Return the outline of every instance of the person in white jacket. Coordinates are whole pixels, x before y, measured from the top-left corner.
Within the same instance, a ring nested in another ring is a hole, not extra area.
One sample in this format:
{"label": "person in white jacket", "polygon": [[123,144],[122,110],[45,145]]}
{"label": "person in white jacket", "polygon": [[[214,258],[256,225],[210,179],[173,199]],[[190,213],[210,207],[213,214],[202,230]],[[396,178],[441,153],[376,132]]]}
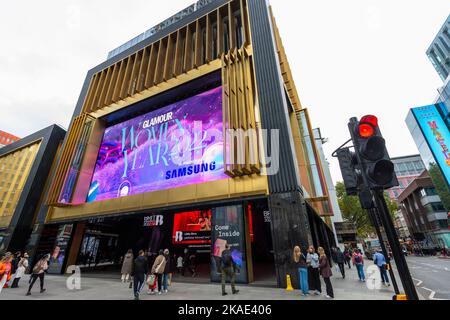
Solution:
{"label": "person in white jacket", "polygon": [[11,288],[18,288],[18,285],[21,278],[25,273],[29,265],[29,260],[28,262],[29,256],[26,252],[23,257],[20,260],[18,264],[18,267],[16,272],[15,277],[11,286]]}

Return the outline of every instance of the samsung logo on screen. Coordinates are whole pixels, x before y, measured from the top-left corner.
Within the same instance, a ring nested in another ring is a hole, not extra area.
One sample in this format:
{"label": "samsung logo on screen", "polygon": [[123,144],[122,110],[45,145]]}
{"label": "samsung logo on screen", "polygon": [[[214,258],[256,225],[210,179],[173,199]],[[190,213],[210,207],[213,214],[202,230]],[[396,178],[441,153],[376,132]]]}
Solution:
{"label": "samsung logo on screen", "polygon": [[169,113],[155,117],[150,120],[148,120],[144,121],[143,125],[143,129],[149,128],[172,120],[173,118],[173,112],[169,112]]}
{"label": "samsung logo on screen", "polygon": [[174,170],[167,171],[165,176],[166,180],[170,180],[170,179],[182,177],[195,175],[198,174],[216,170],[217,166],[216,167],[216,162],[213,162],[209,163],[205,163],[194,165],[192,165],[184,167]]}

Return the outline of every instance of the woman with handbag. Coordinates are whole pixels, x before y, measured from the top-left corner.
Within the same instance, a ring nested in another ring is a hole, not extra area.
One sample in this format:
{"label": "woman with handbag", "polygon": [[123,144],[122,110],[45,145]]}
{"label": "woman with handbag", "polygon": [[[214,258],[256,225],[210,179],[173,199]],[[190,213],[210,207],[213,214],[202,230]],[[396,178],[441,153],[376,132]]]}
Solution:
{"label": "woman with handbag", "polygon": [[156,275],[157,278],[158,294],[162,295],[162,281],[166,263],[166,259],[164,255],[164,251],[160,250],[158,255],[152,267],[151,273],[155,275]]}
{"label": "woman with handbag", "polygon": [[35,283],[38,278],[39,278],[40,282],[40,293],[44,293],[47,289],[44,289],[44,282],[45,272],[47,271],[48,267],[48,262],[50,259],[50,254],[47,254],[37,262],[35,266],[33,268],[30,280],[30,284],[28,289],[27,296],[31,295],[31,290]]}
{"label": "woman with handbag", "polygon": [[330,278],[332,276],[332,272],[330,266],[329,261],[327,257],[323,248],[319,246],[318,251],[320,257],[319,259],[319,263],[320,273],[324,280],[326,287],[326,291],[327,293],[326,298],[330,299],[334,299],[334,294],[333,289]]}

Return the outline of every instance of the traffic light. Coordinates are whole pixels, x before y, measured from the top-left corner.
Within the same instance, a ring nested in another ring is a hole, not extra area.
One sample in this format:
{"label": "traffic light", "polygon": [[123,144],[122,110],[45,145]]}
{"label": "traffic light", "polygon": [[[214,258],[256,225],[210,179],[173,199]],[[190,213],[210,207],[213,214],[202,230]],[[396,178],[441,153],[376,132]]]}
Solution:
{"label": "traffic light", "polygon": [[394,169],[394,165],[391,160],[387,151],[385,141],[379,128],[377,117],[371,115],[363,116],[359,122],[356,118],[352,118],[349,124],[349,127],[358,161],[364,174],[367,178],[367,184],[370,190],[383,190],[398,186],[398,181]]}
{"label": "traffic light", "polygon": [[355,169],[355,166],[357,162],[355,158],[355,154],[348,149],[340,149],[336,151],[336,156],[338,159],[346,191],[348,195],[358,195],[358,187],[360,183],[359,178]]}

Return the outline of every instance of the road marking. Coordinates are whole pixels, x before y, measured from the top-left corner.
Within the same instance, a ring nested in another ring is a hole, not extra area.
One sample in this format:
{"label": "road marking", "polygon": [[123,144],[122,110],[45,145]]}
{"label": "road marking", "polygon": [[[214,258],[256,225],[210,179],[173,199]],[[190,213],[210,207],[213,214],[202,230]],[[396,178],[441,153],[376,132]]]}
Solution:
{"label": "road marking", "polygon": [[429,299],[432,300],[446,300],[444,299],[434,298],[434,297],[436,293],[436,292],[432,290],[425,287],[420,287],[425,290],[430,291]]}
{"label": "road marking", "polygon": [[416,286],[420,286],[423,282],[423,281],[418,279],[412,278],[414,281],[418,281],[418,284],[417,282]]}

